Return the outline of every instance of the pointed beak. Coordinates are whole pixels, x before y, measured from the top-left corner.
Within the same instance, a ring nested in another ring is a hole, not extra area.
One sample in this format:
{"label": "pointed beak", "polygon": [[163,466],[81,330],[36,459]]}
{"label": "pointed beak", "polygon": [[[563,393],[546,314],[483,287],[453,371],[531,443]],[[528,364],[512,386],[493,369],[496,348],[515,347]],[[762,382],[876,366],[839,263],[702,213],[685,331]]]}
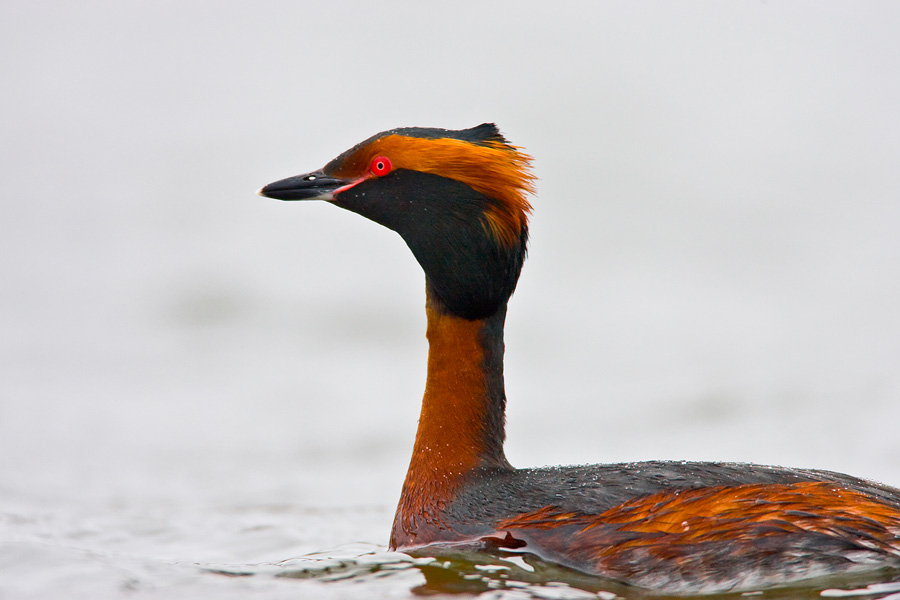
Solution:
{"label": "pointed beak", "polygon": [[352,183],[351,181],[327,176],[322,170],[288,178],[271,183],[258,190],[258,195],[275,199],[286,200],[321,200],[332,201],[333,193],[339,189]]}

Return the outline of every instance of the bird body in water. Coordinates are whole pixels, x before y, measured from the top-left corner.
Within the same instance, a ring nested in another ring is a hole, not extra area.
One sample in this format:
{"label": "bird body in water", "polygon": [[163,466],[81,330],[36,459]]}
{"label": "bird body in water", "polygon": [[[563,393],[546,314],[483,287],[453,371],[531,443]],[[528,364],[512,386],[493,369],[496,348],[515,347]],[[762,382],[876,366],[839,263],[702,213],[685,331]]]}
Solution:
{"label": "bird body in water", "polygon": [[503,454],[505,397],[503,373],[503,334],[507,303],[516,286],[525,256],[530,208],[527,198],[534,190],[529,157],[506,140],[492,123],[464,130],[402,127],[375,135],[332,160],[321,170],[278,181],[261,188],[260,195],[283,200],[323,199],[397,231],[425,271],[428,354],[427,381],[413,453],[393,525],[390,547],[400,550],[447,544],[529,552],[567,567],[649,589],[685,593],[739,591],[791,584],[820,576],[900,571],[900,490],[847,475],[825,471],[714,462],[651,462],[529,469],[514,469]]}

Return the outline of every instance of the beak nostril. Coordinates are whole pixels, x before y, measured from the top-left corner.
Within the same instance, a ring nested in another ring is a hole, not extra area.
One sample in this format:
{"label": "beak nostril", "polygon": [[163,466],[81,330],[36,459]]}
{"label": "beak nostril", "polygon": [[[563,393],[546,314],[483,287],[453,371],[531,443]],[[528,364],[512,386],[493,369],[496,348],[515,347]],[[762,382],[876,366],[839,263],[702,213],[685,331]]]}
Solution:
{"label": "beak nostril", "polygon": [[265,197],[283,200],[311,200],[315,199],[330,200],[334,191],[339,188],[345,186],[348,182],[342,179],[327,176],[321,171],[291,177],[268,184],[259,190],[258,194]]}

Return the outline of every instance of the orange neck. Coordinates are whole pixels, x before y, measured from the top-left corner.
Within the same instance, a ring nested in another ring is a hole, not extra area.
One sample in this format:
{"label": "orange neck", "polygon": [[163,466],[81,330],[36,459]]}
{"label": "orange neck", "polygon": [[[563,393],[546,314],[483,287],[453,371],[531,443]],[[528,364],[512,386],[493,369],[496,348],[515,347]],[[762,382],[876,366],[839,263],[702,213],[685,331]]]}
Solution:
{"label": "orange neck", "polygon": [[444,505],[451,500],[462,477],[476,467],[484,466],[510,468],[503,452],[505,397],[503,378],[503,331],[506,307],[484,320],[468,320],[447,313],[429,291],[426,305],[429,348],[427,381],[412,458],[395,519],[391,547],[420,545],[431,542],[429,531],[444,530],[439,514]]}

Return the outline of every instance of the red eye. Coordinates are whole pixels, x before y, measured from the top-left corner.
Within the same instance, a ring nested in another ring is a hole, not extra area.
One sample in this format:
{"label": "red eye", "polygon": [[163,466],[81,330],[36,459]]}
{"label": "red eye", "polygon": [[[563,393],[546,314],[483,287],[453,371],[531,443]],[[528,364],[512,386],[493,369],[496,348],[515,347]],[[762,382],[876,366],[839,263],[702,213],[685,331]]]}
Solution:
{"label": "red eye", "polygon": [[378,156],[372,159],[369,169],[371,173],[377,176],[384,176],[391,172],[392,168],[391,160],[384,156]]}

